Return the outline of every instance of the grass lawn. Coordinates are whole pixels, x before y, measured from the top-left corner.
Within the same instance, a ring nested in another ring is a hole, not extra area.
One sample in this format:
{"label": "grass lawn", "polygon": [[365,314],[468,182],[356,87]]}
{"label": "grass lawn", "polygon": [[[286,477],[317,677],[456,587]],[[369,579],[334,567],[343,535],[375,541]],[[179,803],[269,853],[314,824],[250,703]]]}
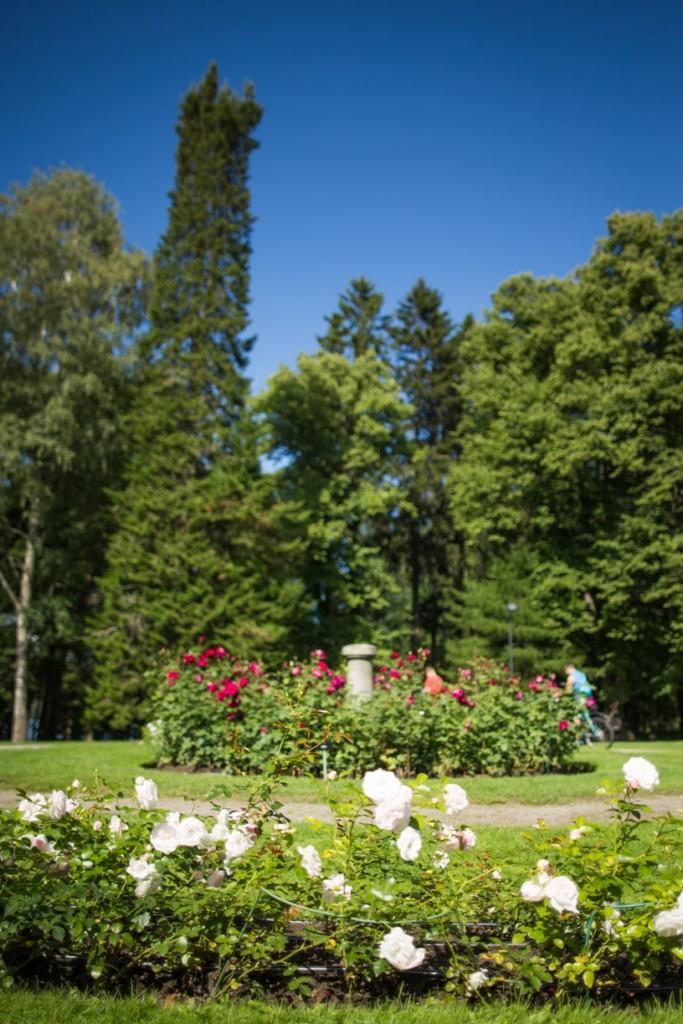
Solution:
{"label": "grass lawn", "polygon": [[[143,742],[115,742],[63,742],[26,744],[16,748],[8,743],[0,743],[0,789],[13,790],[20,787],[32,791],[63,787],[77,777],[84,783],[91,781],[96,770],[113,788],[132,795],[132,781],[139,773],[156,780],[161,797],[205,798],[213,785],[226,784],[237,794],[246,790],[249,784],[248,779],[220,774],[154,770],[152,749]],[[596,746],[581,749],[577,754],[578,766],[591,769],[572,774],[503,778],[465,777],[458,780],[466,787],[471,803],[488,804],[513,802],[530,804],[563,803],[593,795],[604,779],[620,780],[622,763],[630,756],[643,756],[656,763],[661,779],[658,793],[683,792],[683,741],[617,743],[609,750]],[[325,802],[328,794],[351,788],[357,784],[343,779],[328,785],[317,779],[307,778],[282,779],[280,796],[302,802]]]}
{"label": "grass lawn", "polygon": [[469,1006],[460,1002],[435,999],[409,1004],[389,1003],[373,1007],[323,1005],[307,1008],[288,1008],[275,1003],[226,1001],[209,1004],[186,1003],[163,1007],[150,998],[120,999],[80,995],[60,990],[34,992],[20,991],[0,994],[0,1021],[4,1024],[34,1024],[38,1020],[51,1024],[187,1024],[339,1024],[351,1021],[355,1024],[634,1024],[645,1019],[652,1024],[679,1024],[683,1018],[683,1003],[677,1003],[620,1009],[597,1008],[589,1004],[574,1006],[530,1008],[522,1003]]}

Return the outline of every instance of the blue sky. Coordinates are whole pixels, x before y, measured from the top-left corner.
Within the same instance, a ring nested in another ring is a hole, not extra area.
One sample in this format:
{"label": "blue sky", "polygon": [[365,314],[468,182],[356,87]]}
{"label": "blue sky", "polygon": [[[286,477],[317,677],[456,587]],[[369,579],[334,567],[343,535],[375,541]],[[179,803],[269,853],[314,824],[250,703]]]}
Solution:
{"label": "blue sky", "polygon": [[563,275],[587,259],[612,210],[648,209],[660,214],[682,206],[683,135],[681,131],[683,6],[678,0],[467,0],[297,2],[140,0],[37,0],[22,4],[5,4],[0,57],[1,138],[0,189],[51,166],[70,165],[93,173],[119,200],[128,241],[152,252],[166,224],[167,192],[173,183],[176,115],[181,97],[215,59],[223,79],[238,91],[250,79],[265,110],[252,172],[253,210],[258,219],[253,238],[253,323],[259,339],[252,356],[251,375],[258,389],[281,362],[293,366],[298,352],[315,350],[315,338],[351,277],[364,274],[377,284],[391,309],[420,275],[442,292],[453,318],[482,312],[500,281],[519,271]]}

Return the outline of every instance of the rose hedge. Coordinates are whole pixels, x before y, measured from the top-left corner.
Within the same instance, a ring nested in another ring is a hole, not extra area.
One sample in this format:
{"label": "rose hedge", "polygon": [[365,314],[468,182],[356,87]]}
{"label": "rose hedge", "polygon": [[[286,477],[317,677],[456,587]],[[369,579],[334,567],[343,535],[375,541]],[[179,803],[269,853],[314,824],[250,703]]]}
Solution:
{"label": "rose hedge", "polygon": [[563,834],[537,829],[521,877],[518,864],[496,863],[464,824],[468,796],[458,785],[444,787],[439,821],[420,811],[421,781],[409,786],[385,769],[365,773],[362,795],[336,805],[336,828],[314,827],[313,840],[302,841],[260,784],[244,808],[218,810],[209,819],[160,812],[154,782],[138,778],[135,789],[140,808],[112,807],[109,793],[88,791],[75,783],[68,792],[23,795],[17,811],[0,814],[1,974],[7,985],[17,976],[63,978],[78,967],[90,983],[111,986],[143,981],[187,992],[213,990],[249,994],[286,990],[319,998],[336,992],[394,992],[397,975],[420,988],[437,986],[478,999],[490,993],[555,997],[591,991],[600,997],[619,1000],[636,991],[683,984],[683,843],[679,821],[669,817],[647,820],[638,793],[657,784],[656,769],[640,757],[625,764],[625,788],[612,794],[615,825],[604,826],[581,821]]}
{"label": "rose hedge", "polygon": [[[571,765],[579,729],[573,698],[564,696],[553,679],[540,676],[525,682],[491,662],[479,661],[473,667],[458,670],[451,685],[438,683],[442,693],[426,693],[423,685],[428,650],[402,657],[397,652],[376,672],[374,696],[359,706],[346,700],[344,676],[329,666],[322,651],[314,652],[308,664],[289,663],[279,674],[266,676],[257,662],[241,662],[219,646],[185,653],[177,664],[167,667],[152,727],[161,762],[243,772],[259,771],[273,760],[326,745],[329,769],[352,776],[379,765],[403,774],[510,774],[565,770]],[[321,753],[310,756],[307,770],[321,771]]]}

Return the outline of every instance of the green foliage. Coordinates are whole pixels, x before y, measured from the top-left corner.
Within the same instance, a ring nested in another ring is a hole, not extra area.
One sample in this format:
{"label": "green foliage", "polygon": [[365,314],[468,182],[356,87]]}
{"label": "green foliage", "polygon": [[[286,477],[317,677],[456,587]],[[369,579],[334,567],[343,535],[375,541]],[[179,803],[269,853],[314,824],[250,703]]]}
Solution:
{"label": "green foliage", "polygon": [[[580,821],[566,835],[539,828],[528,839],[526,883],[520,891],[518,873],[507,861],[493,857],[461,822],[466,817],[467,795],[455,786],[424,802],[424,779],[407,788],[390,772],[364,778],[364,795],[333,801],[334,830],[310,821],[310,842],[302,848],[280,806],[270,798],[271,780],[258,780],[242,808],[203,819],[159,813],[153,785],[135,780],[142,811],[127,806],[111,816],[111,793],[74,784],[67,793],[23,795],[18,811],[0,818],[1,894],[4,912],[0,927],[3,982],[10,987],[16,974],[50,969],[55,957],[75,958],[71,971],[82,972],[95,987],[172,981],[183,993],[204,991],[208,981],[214,994],[253,995],[268,990],[304,997],[314,994],[310,967],[324,969],[326,990],[353,996],[394,992],[398,976],[407,992],[414,983],[478,1000],[497,994],[560,1001],[589,992],[601,1000],[621,1001],[626,994],[681,980],[681,829],[673,818],[649,819],[639,791],[628,784],[610,793],[615,826]],[[380,946],[394,928],[401,928],[421,952],[412,968]],[[399,799],[409,826],[387,827],[381,809]],[[678,909],[665,928],[660,915],[680,901]]]}
{"label": "green foliage", "polygon": [[470,637],[487,642],[476,622],[480,598],[478,582],[514,578],[516,565],[524,569],[516,589],[533,609],[547,608],[546,616],[534,615],[545,634],[536,640],[543,666],[557,665],[559,652],[570,647],[612,698],[624,700],[630,720],[665,713],[676,718],[681,689],[675,665],[680,623],[680,553],[675,538],[680,533],[680,457],[683,422],[674,394],[679,388],[682,334],[677,313],[682,295],[681,214],[658,221],[651,215],[630,214],[611,217],[608,237],[599,243],[590,262],[571,279],[537,281],[528,275],[510,280],[497,291],[488,321],[473,328],[463,345],[465,418],[461,438],[464,453],[451,474],[452,512],[467,541],[470,586],[465,599]]}
{"label": "green foliage", "polygon": [[[100,569],[109,516],[103,492],[118,479],[122,452],[120,424],[128,393],[119,351],[133,335],[142,317],[146,271],[143,255],[125,250],[114,200],[88,175],[65,169],[48,176],[39,175],[0,200],[0,376],[4,384],[0,396],[0,596],[2,615],[14,618],[17,628],[16,662],[29,660],[28,690],[37,707],[44,703],[46,729],[64,728],[80,714],[83,679],[89,672],[88,652],[82,643],[85,619],[93,597],[95,575]],[[21,631],[34,637],[29,650],[21,645]]]}
{"label": "green foliage", "polygon": [[265,418],[268,454],[284,463],[276,476],[279,495],[305,510],[304,584],[312,612],[307,645],[309,649],[322,635],[333,651],[361,636],[390,640],[391,617],[401,587],[387,571],[387,550],[392,534],[390,525],[404,499],[396,477],[397,449],[408,408],[401,400],[389,367],[369,351],[350,362],[340,354],[323,353],[298,358],[298,372],[283,368],[274,375],[257,406]]}

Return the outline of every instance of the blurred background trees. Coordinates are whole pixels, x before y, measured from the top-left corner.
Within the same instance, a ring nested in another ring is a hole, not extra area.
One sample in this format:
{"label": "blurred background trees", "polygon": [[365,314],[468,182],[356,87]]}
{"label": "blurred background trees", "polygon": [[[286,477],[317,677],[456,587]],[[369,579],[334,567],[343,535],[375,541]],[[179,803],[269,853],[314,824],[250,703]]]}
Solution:
{"label": "blurred background trees", "polygon": [[619,701],[633,731],[680,729],[683,718],[683,545],[681,528],[683,477],[683,211],[659,219],[642,213],[614,214],[587,264],[563,280],[521,275],[501,284],[483,321],[453,322],[439,293],[421,278],[392,311],[373,282],[359,275],[345,288],[314,353],[275,373],[262,395],[251,395],[248,373],[251,228],[249,161],[261,112],[250,87],[240,96],[221,85],[214,66],[183,101],[167,229],[151,262],[125,245],[113,198],[86,174],[62,169],[2,196],[0,210],[0,687],[5,732],[15,735],[125,734],[145,720],[150,677],[161,653],[195,641],[198,635],[274,664],[323,645],[333,656],[344,643],[370,640],[386,647],[429,646],[443,674],[477,653],[507,659],[508,603],[514,603],[515,668],[523,674],[559,670],[570,657],[600,686],[603,702]]}

